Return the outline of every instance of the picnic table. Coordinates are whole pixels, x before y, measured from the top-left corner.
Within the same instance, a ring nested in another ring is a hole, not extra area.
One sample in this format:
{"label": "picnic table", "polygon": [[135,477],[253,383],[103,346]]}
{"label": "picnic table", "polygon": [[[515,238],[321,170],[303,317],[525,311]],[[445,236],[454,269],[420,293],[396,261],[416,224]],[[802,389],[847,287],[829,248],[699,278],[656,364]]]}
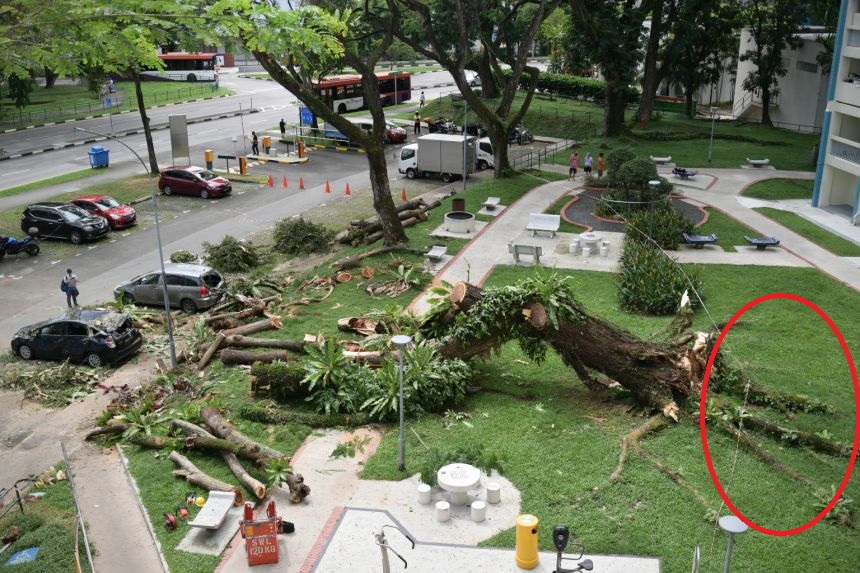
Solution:
{"label": "picnic table", "polygon": [[682,179],[691,179],[697,175],[697,171],[688,170],[684,168],[676,167],[672,170],[673,175]]}
{"label": "picnic table", "polygon": [[717,240],[717,236],[713,233],[709,235],[692,235],[687,233],[683,233],[683,237],[686,243],[689,244],[694,245],[694,248],[701,249],[706,245],[715,243]]}

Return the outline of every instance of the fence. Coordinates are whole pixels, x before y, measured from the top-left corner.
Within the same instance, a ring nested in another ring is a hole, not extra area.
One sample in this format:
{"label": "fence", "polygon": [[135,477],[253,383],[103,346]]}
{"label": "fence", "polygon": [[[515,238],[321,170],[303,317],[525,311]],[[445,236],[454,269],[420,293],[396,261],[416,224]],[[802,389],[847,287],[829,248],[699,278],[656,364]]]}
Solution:
{"label": "fence", "polygon": [[538,150],[532,151],[513,157],[509,157],[509,162],[512,169],[517,171],[521,171],[529,169],[540,169],[543,163],[551,163],[551,156],[553,156],[558,152],[567,148],[573,144],[574,140],[564,139]]}
{"label": "fence", "polygon": [[[123,93],[109,93],[97,102],[80,102],[52,107],[47,107],[31,111],[17,110],[6,117],[0,118],[0,127],[5,129],[28,125],[41,124],[94,115],[103,115],[116,112],[137,109],[137,103],[132,91],[125,98]],[[145,94],[146,106],[156,105],[212,93],[218,89],[217,83],[200,84],[157,93]]]}
{"label": "fence", "polygon": [[[17,507],[23,513],[25,513],[22,495],[22,488],[25,489],[37,479],[37,476],[33,475],[20,479],[8,488],[0,489],[0,509],[0,519]],[[10,499],[13,492],[14,494],[14,499]]]}

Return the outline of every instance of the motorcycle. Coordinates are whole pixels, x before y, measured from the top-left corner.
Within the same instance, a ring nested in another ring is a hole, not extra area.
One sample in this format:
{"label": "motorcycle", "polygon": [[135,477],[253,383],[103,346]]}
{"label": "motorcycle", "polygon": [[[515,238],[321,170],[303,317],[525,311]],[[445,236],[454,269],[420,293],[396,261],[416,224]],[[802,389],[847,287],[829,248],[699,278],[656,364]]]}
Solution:
{"label": "motorcycle", "polygon": [[435,120],[428,117],[423,120],[427,124],[429,133],[456,134],[458,131],[458,127],[449,119],[440,116],[440,117]]}
{"label": "motorcycle", "polygon": [[10,237],[0,235],[0,260],[7,254],[12,255],[16,255],[22,252],[26,252],[30,256],[37,256],[40,251],[40,247],[37,238],[35,234],[31,234],[27,238],[20,240]]}
{"label": "motorcycle", "polygon": [[514,127],[511,131],[509,135],[509,144],[515,142],[520,145],[534,141],[534,137],[523,124],[519,124],[518,126]]}

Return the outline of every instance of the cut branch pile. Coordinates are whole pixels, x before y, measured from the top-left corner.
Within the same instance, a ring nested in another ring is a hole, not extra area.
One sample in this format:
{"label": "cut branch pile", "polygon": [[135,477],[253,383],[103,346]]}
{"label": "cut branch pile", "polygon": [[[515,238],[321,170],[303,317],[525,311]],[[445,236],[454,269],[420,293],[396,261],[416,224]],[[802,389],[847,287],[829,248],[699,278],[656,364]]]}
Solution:
{"label": "cut branch pile", "polygon": [[[368,219],[351,221],[349,227],[335,237],[335,242],[356,246],[363,244],[371,244],[383,238],[382,223],[375,217]],[[438,200],[428,204],[421,197],[403,202],[397,207],[398,216],[404,229],[427,219],[427,211],[439,206],[442,202]]]}

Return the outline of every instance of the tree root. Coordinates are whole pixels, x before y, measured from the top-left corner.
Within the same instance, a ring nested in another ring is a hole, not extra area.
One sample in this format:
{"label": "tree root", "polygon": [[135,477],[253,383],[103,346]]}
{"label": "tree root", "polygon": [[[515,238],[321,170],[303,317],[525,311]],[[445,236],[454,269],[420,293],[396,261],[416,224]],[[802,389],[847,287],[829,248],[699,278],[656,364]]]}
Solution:
{"label": "tree root", "polygon": [[620,479],[630,448],[636,447],[640,439],[649,433],[665,427],[666,423],[666,418],[661,415],[656,415],[651,417],[644,423],[636,427],[622,438],[620,455],[618,465],[612,474],[609,479],[610,483],[617,483]]}
{"label": "tree root", "polygon": [[636,452],[642,455],[660,471],[675,483],[680,486],[692,495],[706,511],[712,510],[711,504],[703,494],[690,484],[686,482],[680,474],[667,466],[655,455],[647,451],[638,444],[634,444],[632,447]]}
{"label": "tree root", "polygon": [[806,446],[813,450],[835,456],[848,456],[851,450],[851,446],[821,437],[815,434],[791,428],[783,427],[757,416],[749,416],[744,418],[744,424],[753,430],[775,438],[793,446]]}

